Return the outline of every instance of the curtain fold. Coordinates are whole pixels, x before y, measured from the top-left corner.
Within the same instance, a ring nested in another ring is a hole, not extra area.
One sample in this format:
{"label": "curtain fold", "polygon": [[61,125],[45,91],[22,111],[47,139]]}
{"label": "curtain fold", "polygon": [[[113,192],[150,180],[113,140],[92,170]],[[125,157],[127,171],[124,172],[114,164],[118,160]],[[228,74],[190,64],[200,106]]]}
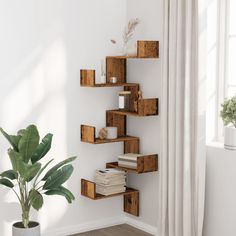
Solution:
{"label": "curtain fold", "polygon": [[164,22],[163,55],[162,101],[161,106],[162,128],[162,149],[160,165],[160,205],[159,236],[202,236],[204,208],[205,176],[205,107],[202,97],[204,97],[204,80],[201,79],[202,75],[199,71],[202,64],[202,60],[199,55],[199,38],[201,34],[199,31],[199,1],[195,0],[164,0]]}

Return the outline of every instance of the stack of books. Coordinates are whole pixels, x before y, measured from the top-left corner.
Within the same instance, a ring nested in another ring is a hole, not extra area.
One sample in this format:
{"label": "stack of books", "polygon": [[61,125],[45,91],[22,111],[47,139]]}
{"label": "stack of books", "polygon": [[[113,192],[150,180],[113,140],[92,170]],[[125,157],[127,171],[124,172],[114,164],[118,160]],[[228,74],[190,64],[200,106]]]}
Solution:
{"label": "stack of books", "polygon": [[108,169],[97,170],[95,174],[96,192],[105,196],[119,193],[127,191],[126,190],[126,173],[123,171],[111,168],[106,168]]}
{"label": "stack of books", "polygon": [[123,167],[129,168],[132,169],[137,169],[137,163],[138,157],[143,156],[142,154],[128,153],[127,154],[123,154],[118,156],[118,166]]}

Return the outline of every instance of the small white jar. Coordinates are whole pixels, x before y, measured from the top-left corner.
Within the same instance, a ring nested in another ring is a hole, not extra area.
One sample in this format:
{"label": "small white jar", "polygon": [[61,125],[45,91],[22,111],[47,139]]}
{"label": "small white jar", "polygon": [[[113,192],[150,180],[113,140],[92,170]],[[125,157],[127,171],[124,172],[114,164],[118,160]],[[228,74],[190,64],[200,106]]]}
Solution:
{"label": "small white jar", "polygon": [[118,135],[117,134],[118,132],[117,127],[106,127],[107,133],[107,137],[105,138],[110,139],[116,139]]}

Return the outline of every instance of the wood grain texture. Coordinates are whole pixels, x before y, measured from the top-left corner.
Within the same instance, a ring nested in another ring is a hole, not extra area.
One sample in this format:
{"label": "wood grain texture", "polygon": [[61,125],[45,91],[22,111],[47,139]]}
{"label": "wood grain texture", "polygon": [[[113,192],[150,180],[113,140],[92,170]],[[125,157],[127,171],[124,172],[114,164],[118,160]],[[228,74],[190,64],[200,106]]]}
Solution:
{"label": "wood grain texture", "polygon": [[81,179],[81,195],[85,196],[91,199],[95,199],[96,197],[96,186],[93,182],[83,179]]}
{"label": "wood grain texture", "polygon": [[107,57],[106,60],[106,74],[107,78],[106,79],[107,83],[110,83],[110,78],[113,77],[117,77],[117,83],[126,83],[126,59],[122,59],[112,58]]}
{"label": "wood grain texture", "polygon": [[95,84],[95,70],[80,70],[80,82],[81,86],[94,86]]}
{"label": "wood grain texture", "polygon": [[96,130],[95,127],[86,125],[81,125],[81,141],[85,142],[94,143],[95,141],[95,134]]}
{"label": "wood grain texture", "polygon": [[158,155],[156,154],[152,155],[149,155],[141,156],[137,158],[137,168],[135,169],[124,167],[118,166],[118,162],[114,162],[108,163],[106,164],[106,168],[115,168],[123,170],[127,172],[135,173],[140,174],[144,173],[153,172],[158,170]]}
{"label": "wood grain texture", "polygon": [[139,99],[138,102],[138,112],[139,116],[143,116],[158,115],[158,99],[156,98],[152,98],[150,99]]}
{"label": "wood grain texture", "polygon": [[98,84],[94,83],[96,84],[81,84],[82,87],[89,87],[93,88],[108,87],[123,87],[121,86],[125,87],[127,86],[131,87],[133,86],[135,87],[140,85],[136,83],[112,83]]}
{"label": "wood grain texture", "polygon": [[140,150],[139,149],[139,142],[140,144],[139,138],[131,140],[126,140],[124,143],[124,153],[136,153],[138,154]]}
{"label": "wood grain texture", "polygon": [[130,105],[129,103],[130,110],[131,112],[135,112],[134,102],[138,99],[139,85],[135,86],[125,86],[124,89],[126,91],[131,91],[130,100]]}
{"label": "wood grain texture", "polygon": [[73,236],[152,236],[152,235],[126,224],[121,224],[123,225],[118,225],[102,229],[86,232],[74,235],[70,235]]}
{"label": "wood grain texture", "polygon": [[132,142],[130,143],[134,142],[136,143],[139,139],[138,137],[130,136],[126,135],[128,136],[122,136],[115,139],[104,139],[102,140],[98,138],[95,139],[95,143],[93,144],[103,144],[107,143],[122,142]]}
{"label": "wood grain texture", "polygon": [[113,126],[118,128],[118,137],[122,136],[126,136],[126,117],[119,114],[116,114],[112,112],[108,111],[106,113],[106,126]]}
{"label": "wood grain texture", "polygon": [[138,41],[137,43],[138,47],[137,52],[137,57],[140,58],[158,58],[159,56],[159,41]]}
{"label": "wood grain texture", "polygon": [[136,192],[132,192],[134,193],[128,195],[124,195],[124,212],[128,213],[135,216],[139,216],[139,193],[137,190]]}

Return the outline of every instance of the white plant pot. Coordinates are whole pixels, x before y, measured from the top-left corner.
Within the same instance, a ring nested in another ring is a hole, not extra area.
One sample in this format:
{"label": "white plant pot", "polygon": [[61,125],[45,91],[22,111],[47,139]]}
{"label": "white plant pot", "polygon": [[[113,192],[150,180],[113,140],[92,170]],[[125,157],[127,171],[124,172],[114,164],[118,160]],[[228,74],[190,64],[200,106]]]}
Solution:
{"label": "white plant pot", "polygon": [[30,222],[29,228],[22,228],[22,223],[20,222],[16,222],[18,223],[13,224],[12,229],[12,236],[40,236],[40,224],[36,222]]}
{"label": "white plant pot", "polygon": [[224,145],[225,149],[232,150],[236,150],[236,128],[233,126],[228,126],[230,127],[225,127],[224,141]]}

